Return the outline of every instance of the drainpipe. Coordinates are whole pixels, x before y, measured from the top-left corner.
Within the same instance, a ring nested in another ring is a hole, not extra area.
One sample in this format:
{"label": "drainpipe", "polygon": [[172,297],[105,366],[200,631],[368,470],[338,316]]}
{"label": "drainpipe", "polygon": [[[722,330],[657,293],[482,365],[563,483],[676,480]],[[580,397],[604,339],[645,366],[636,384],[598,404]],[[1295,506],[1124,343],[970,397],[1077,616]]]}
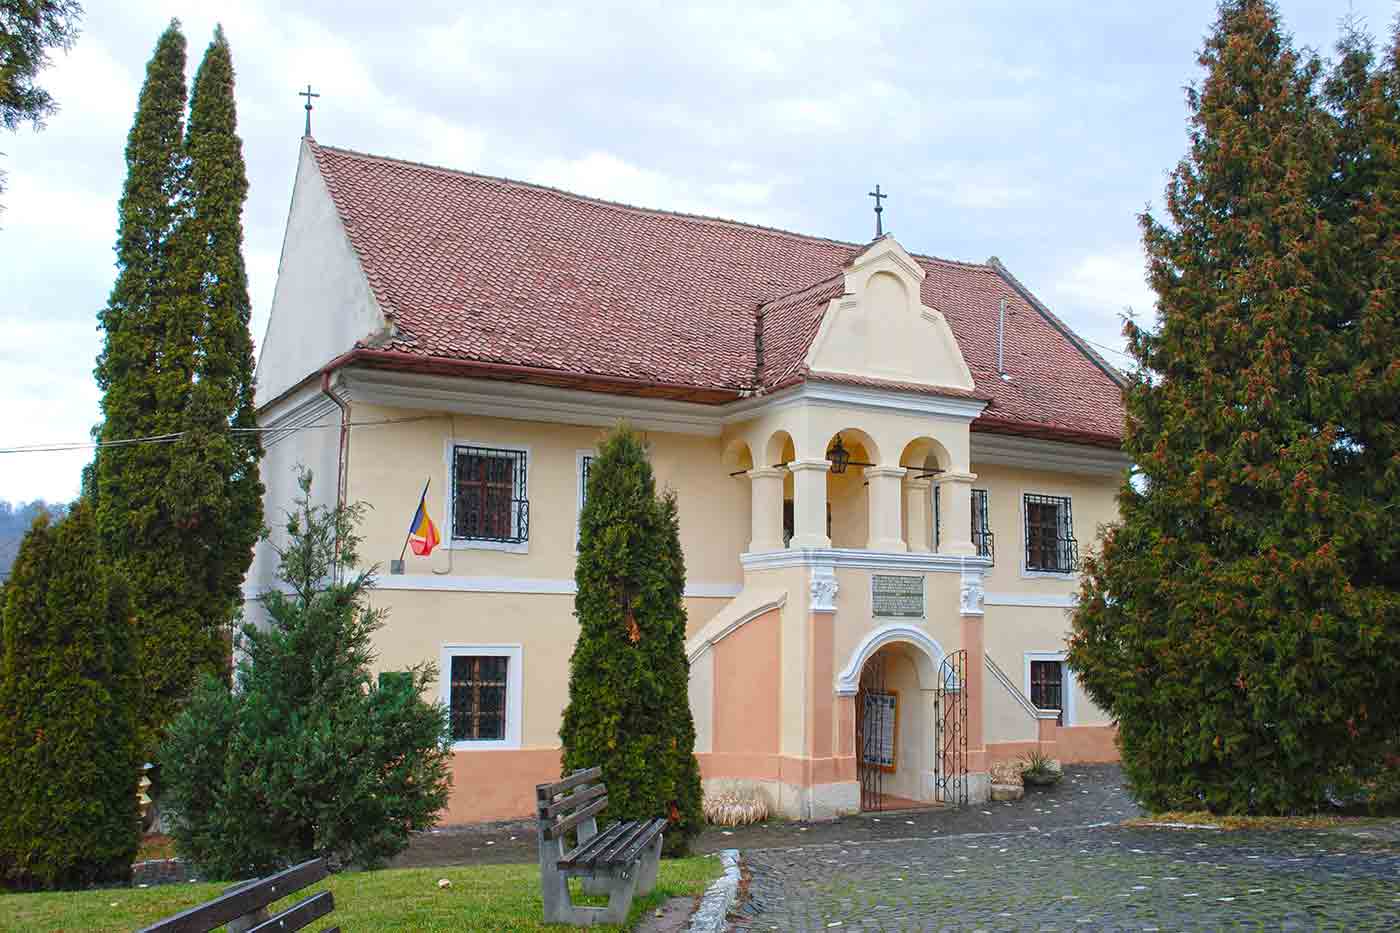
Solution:
{"label": "drainpipe", "polygon": [[[323,370],[321,377],[321,391],[339,408],[341,418],[337,457],[336,498],[337,509],[342,507],[346,504],[348,470],[350,405],[331,391],[331,377],[335,367],[334,363]],[[335,545],[336,568],[335,575],[339,580],[340,541],[337,534]]]}

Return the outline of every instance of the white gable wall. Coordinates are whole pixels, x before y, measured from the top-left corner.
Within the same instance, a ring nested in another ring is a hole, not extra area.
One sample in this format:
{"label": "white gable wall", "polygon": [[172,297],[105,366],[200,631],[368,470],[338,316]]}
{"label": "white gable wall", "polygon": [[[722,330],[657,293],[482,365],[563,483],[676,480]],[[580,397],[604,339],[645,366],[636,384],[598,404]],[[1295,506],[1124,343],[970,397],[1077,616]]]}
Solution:
{"label": "white gable wall", "polygon": [[257,403],[261,408],[361,340],[384,330],[388,324],[373,294],[308,144],[303,140],[269,322],[259,353],[257,371]]}
{"label": "white gable wall", "polygon": [[940,312],[921,304],[920,287],[926,272],[889,235],[877,241],[848,265],[845,271],[845,295],[832,301],[805,361],[814,373],[835,373],[904,383],[971,390],[974,383],[950,328]]}

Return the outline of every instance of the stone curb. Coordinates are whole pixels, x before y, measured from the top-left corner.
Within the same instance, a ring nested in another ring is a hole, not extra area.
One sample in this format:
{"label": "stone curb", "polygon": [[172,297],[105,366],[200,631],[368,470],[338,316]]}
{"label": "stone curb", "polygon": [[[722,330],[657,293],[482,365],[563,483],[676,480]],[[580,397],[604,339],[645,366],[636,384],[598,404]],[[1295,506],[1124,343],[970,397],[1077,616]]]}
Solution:
{"label": "stone curb", "polygon": [[688,929],[689,933],[722,933],[727,927],[726,918],[737,899],[740,880],[739,855],[738,849],[725,849],[718,853],[724,868],[724,874],[709,886],[693,916]]}

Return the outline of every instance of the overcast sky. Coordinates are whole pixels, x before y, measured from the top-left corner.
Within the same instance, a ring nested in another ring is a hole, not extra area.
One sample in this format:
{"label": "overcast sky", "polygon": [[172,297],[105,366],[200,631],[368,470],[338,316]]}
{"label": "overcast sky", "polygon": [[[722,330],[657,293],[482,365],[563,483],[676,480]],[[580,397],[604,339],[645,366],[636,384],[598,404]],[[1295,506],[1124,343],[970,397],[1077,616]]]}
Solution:
{"label": "overcast sky", "polygon": [[[1149,202],[1160,205],[1166,172],[1185,151],[1183,86],[1197,76],[1195,54],[1215,12],[1210,2],[1087,4],[1080,2],[880,3],[802,2],[784,6],[747,2],[679,10],[683,4],[515,4],[346,0],[93,3],[74,51],[58,55],[42,81],[62,107],[43,132],[0,136],[8,182],[0,230],[0,446],[85,439],[99,412],[91,370],[100,345],[94,317],[111,288],[117,203],[124,175],[123,150],[147,59],[170,16],[183,20],[192,74],[217,22],[223,23],[234,53],[240,126],[251,186],[244,217],[255,341],[266,326],[303,120],[298,88],[309,82],[322,94],[313,117],[313,135],[327,144],[547,184],[643,206],[711,214],[854,241],[874,235],[869,191],[878,181],[887,193],[885,224],[911,251],[974,262],[995,255],[1084,337],[1121,351],[1119,315],[1127,306],[1151,315],[1135,215]],[[0,454],[0,498],[68,500],[90,453]],[[1382,0],[1282,0],[1284,20],[1300,42],[1330,50],[1338,20],[1351,6],[1377,34],[1386,31],[1395,6]]]}

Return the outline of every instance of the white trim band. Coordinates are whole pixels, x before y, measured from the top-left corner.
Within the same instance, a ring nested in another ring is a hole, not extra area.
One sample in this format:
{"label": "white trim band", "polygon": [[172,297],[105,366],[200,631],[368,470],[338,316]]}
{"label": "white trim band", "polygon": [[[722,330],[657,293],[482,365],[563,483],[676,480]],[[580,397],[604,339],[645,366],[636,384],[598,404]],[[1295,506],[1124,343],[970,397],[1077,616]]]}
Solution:
{"label": "white trim band", "polygon": [[[384,574],[375,576],[375,589],[384,590],[571,595],[576,593],[575,581],[568,579],[502,577],[481,576],[474,577],[427,574],[412,574],[394,575]],[[695,583],[686,585],[684,598],[734,598],[742,591],[742,584],[713,583]]]}
{"label": "white trim band", "polygon": [[991,562],[988,558],[916,552],[892,552],[842,548],[789,548],[783,550],[764,552],[747,552],[740,555],[740,563],[746,571],[795,567],[812,567],[817,566],[910,572],[982,573],[991,567]]}

